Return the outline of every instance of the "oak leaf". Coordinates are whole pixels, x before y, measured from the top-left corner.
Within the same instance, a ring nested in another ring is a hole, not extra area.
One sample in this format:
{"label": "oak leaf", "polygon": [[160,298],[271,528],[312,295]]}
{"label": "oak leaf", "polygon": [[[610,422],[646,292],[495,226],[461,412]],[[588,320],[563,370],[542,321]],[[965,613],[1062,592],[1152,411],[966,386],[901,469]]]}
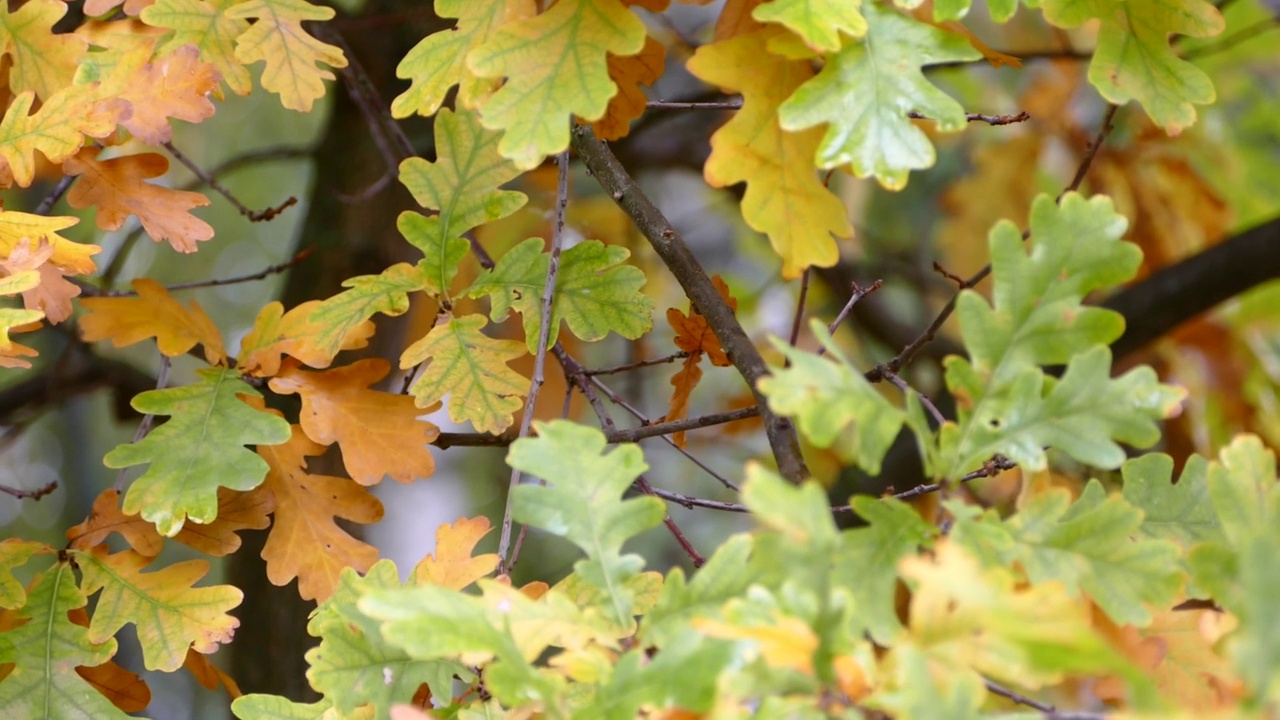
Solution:
{"label": "oak leaf", "polygon": [[[239,492],[226,488],[219,488],[217,518],[209,524],[186,524],[173,539],[203,553],[218,557],[226,556],[238,549],[241,543],[237,532],[247,529],[264,529],[270,524],[268,515],[274,508],[269,493]],[[119,533],[134,551],[146,557],[157,557],[163,546],[163,539],[152,523],[135,514],[126,514],[119,506],[119,492],[108,488],[94,502],[90,516],[83,522],[67,530],[66,535],[70,547],[84,549],[103,543],[111,532]]]}
{"label": "oak leaf", "polygon": [[22,607],[27,599],[24,587],[13,575],[13,570],[26,564],[34,555],[49,553],[52,549],[42,543],[28,541],[17,538],[7,538],[0,542],[0,609],[13,609]]}
{"label": "oak leaf", "polygon": [[472,519],[461,518],[451,524],[443,525],[437,528],[435,550],[415,566],[411,576],[412,582],[419,584],[430,584],[454,590],[462,590],[493,571],[499,563],[500,557],[494,553],[472,556],[476,544],[491,528],[489,520],[482,515]]}
{"label": "oak leaf", "polygon": [[199,61],[199,49],[193,45],[182,46],[165,55],[153,57],[152,49],[147,45],[139,45],[123,54],[108,78],[103,79],[101,91],[112,94],[129,103],[130,111],[119,123],[137,138],[150,144],[163,144],[173,138],[170,117],[197,124],[214,114],[215,108],[207,96],[219,86],[219,75],[212,65]]}
{"label": "oak leaf", "polygon": [[333,74],[316,63],[344,69],[348,63],[340,48],[320,41],[308,34],[302,26],[303,21],[331,20],[337,12],[332,8],[314,5],[304,0],[251,0],[233,5],[225,14],[230,19],[255,20],[254,24],[237,38],[235,56],[240,63],[251,64],[261,60],[266,63],[261,78],[262,88],[278,94],[284,107],[301,112],[310,112],[314,101],[325,95],[324,80],[333,80]]}
{"label": "oak leaf", "polygon": [[456,317],[444,312],[430,332],[406,349],[400,358],[400,368],[407,369],[424,362],[428,363],[418,374],[410,389],[420,407],[430,406],[447,394],[451,396],[448,406],[450,418],[455,422],[471,421],[478,431],[500,433],[512,423],[512,413],[519,409],[529,381],[507,365],[508,361],[526,355],[525,345],[520,342],[490,338],[481,332],[486,323],[482,315]]}
{"label": "oak leaf", "polygon": [[[114,661],[109,661],[100,665],[92,667],[76,667],[75,672],[99,693],[108,698],[115,707],[126,713],[140,713],[149,706],[151,699],[151,689],[140,676],[122,667]],[[82,625],[88,627],[89,621],[86,613]]]}
{"label": "oak leaf", "polygon": [[60,163],[80,151],[86,136],[104,137],[115,130],[118,119],[128,106],[121,100],[99,101],[96,87],[89,85],[73,85],[65,87],[46,99],[38,111],[29,115],[35,96],[31,90],[19,93],[8,107],[0,124],[0,159],[6,162],[14,180],[21,187],[28,187],[34,178],[35,166],[34,152],[38,150],[53,163]]}
{"label": "oak leaf", "polygon": [[[43,312],[36,310],[5,307],[0,309],[0,365],[7,366],[30,367],[30,364],[20,358],[26,356],[34,356],[36,352],[12,341],[8,332],[19,330],[25,325],[36,322],[43,317]],[[39,273],[35,270],[24,270],[0,279],[0,296],[28,292],[37,286],[40,280]]]}
{"label": "oak leaf", "polygon": [[[312,318],[321,301],[308,301],[286,312],[280,302],[271,302],[260,311],[251,330],[242,340],[238,366],[241,371],[261,377],[270,377],[279,373],[283,355],[287,354],[312,367],[328,367],[334,356],[317,348],[319,335],[331,332],[331,329],[314,322]],[[372,321],[365,321],[349,328],[338,344],[339,351],[364,348],[375,331]]]}
{"label": "oak leaf", "polygon": [[201,686],[209,690],[216,690],[219,685],[225,687],[229,696],[234,699],[242,696],[242,692],[234,679],[228,674],[215,665],[206,655],[189,649],[185,658],[183,666]]}
{"label": "oak leaf", "polygon": [[61,322],[72,315],[71,299],[80,295],[81,287],[66,280],[66,271],[50,262],[54,248],[48,242],[42,242],[37,245],[23,238],[5,259],[0,259],[0,267],[11,276],[26,270],[33,270],[39,273],[39,284],[21,292],[26,309],[40,311],[52,323]]}
{"label": "oak leaf", "polygon": [[217,489],[221,486],[244,491],[260,486],[268,468],[246,445],[265,445],[283,443],[289,438],[288,424],[276,416],[247,404],[243,398],[261,398],[260,394],[227,368],[197,370],[198,381],[190,385],[142,392],[130,404],[141,413],[171,416],[168,421],[137,442],[117,446],[104,457],[103,464],[116,469],[147,463],[149,469],[132,483],[125,497],[123,509],[126,514],[138,513],[156,524],[158,532],[166,536],[176,536],[188,518],[197,523],[210,523],[216,518],[218,507]]}
{"label": "oak leaf", "polygon": [[48,261],[69,274],[87,274],[98,269],[92,257],[102,249],[95,245],[79,244],[61,236],[59,232],[78,223],[80,219],[73,217],[55,216],[51,217],[14,211],[6,211],[0,208],[0,254],[10,258],[24,241],[39,244],[43,243],[52,246],[53,251]]}
{"label": "oak leaf", "polygon": [[367,571],[377,559],[377,549],[347,534],[335,522],[336,516],[362,525],[375,522],[382,518],[383,506],[367,489],[347,478],[309,474],[306,469],[307,457],[322,454],[324,447],[308,439],[299,426],[293,426],[289,441],[279,445],[259,447],[258,452],[269,467],[261,492],[269,492],[275,500],[274,522],[262,552],[270,582],[280,587],[297,577],[299,594],[304,599],[325,600],[335,591],[343,568],[350,567],[359,572]]}
{"label": "oak leaf", "polygon": [[569,141],[570,118],[573,114],[589,122],[600,119],[618,88],[608,76],[607,55],[628,56],[642,51],[646,35],[644,24],[618,0],[561,0],[541,15],[504,24],[488,41],[471,51],[467,58],[468,68],[479,77],[507,78],[506,83],[481,107],[481,119],[486,128],[505,131],[498,150],[523,170],[532,169],[546,156],[566,149]]}
{"label": "oak leaf", "polygon": [[233,92],[239,95],[247,95],[252,89],[251,74],[235,56],[235,40],[249,28],[249,23],[242,19],[231,17],[227,12],[237,4],[237,0],[159,0],[143,10],[140,17],[148,25],[173,30],[173,35],[155,51],[159,56],[186,45],[192,45],[198,48],[201,59],[211,64]]}
{"label": "oak leaf", "polygon": [[[678,372],[669,380],[674,389],[665,420],[670,421],[681,419],[687,416],[688,404],[692,392],[702,377],[702,372],[699,366],[704,352],[714,366],[726,367],[732,364],[705,319],[694,307],[688,316],[676,308],[669,308],[667,312],[668,322],[676,334],[674,341],[677,347],[688,354]],[[731,309],[736,312],[738,301],[732,296],[727,285],[718,274],[711,278],[714,285]],[[686,433],[682,431],[673,435],[673,441],[682,448],[686,443]]]}
{"label": "oak leaf", "polygon": [[409,309],[408,293],[422,289],[424,282],[422,275],[415,267],[405,263],[397,263],[377,275],[356,276],[343,281],[342,286],[348,289],[313,306],[306,319],[318,331],[306,337],[316,357],[328,358],[319,367],[326,367],[347,343],[349,337],[378,313],[394,317],[402,314]]}
{"label": "oak leaf", "polygon": [[703,80],[743,95],[743,108],[711,137],[712,151],[703,171],[707,182],[714,187],[725,187],[746,181],[747,189],[742,202],[743,219],[753,229],[767,234],[773,247],[783,261],[782,275],[789,279],[798,277],[808,266],[829,267],[839,259],[834,237],[851,237],[854,232],[843,203],[818,180],[813,162],[822,137],[818,129],[785,132],[777,119],[777,108],[814,74],[808,60],[785,60],[772,55],[767,48],[770,40],[787,32],[777,27],[734,36],[700,48],[688,62],[689,71]]}
{"label": "oak leaf", "polygon": [[390,363],[383,358],[366,358],[347,366],[319,373],[303,371],[289,363],[270,383],[271,390],[284,394],[301,395],[300,425],[310,439],[323,445],[338,442],[347,472],[358,483],[368,486],[380,482],[385,474],[402,483],[432,476],[436,467],[427,446],[440,434],[437,426],[416,417],[437,409],[438,405],[423,409],[416,407],[413,397],[374,390],[369,387],[385,378],[390,370]]}
{"label": "oak leaf", "polygon": [[468,52],[484,43],[503,25],[534,16],[538,8],[533,0],[436,0],[435,11],[440,18],[456,18],[455,28],[429,34],[406,54],[395,70],[398,78],[411,80],[410,88],[394,99],[390,109],[394,118],[403,118],[415,113],[428,117],[439,109],[450,87],[458,86],[457,104],[459,108],[474,109],[499,86],[497,79],[476,77],[465,65]]}
{"label": "oak leaf", "polygon": [[97,206],[97,226],[104,230],[116,230],[123,226],[129,215],[137,216],[147,234],[157,242],[168,241],[178,252],[191,253],[197,251],[197,243],[214,237],[214,229],[204,221],[190,213],[193,208],[210,205],[208,198],[199,193],[174,189],[148,183],[143,180],[163,176],[169,168],[168,160],[159,154],[149,153],[97,160],[102,148],[89,147],[63,163],[64,173],[81,178],[71,189],[67,197],[68,204],[79,209]]}
{"label": "oak leaf", "polygon": [[58,90],[71,84],[78,63],[87,50],[88,44],[82,37],[68,33],[54,33],[54,26],[67,13],[68,4],[55,0],[29,0],[13,12],[9,12],[9,2],[0,7],[0,51],[12,57],[8,86],[16,94],[32,91],[43,100],[48,101]]}
{"label": "oak leaf", "polygon": [[114,347],[124,347],[155,336],[161,354],[170,357],[176,357],[190,350],[198,343],[203,345],[205,358],[211,365],[221,363],[225,358],[221,337],[217,329],[198,303],[191,301],[189,308],[173,298],[163,286],[148,278],[139,278],[131,282],[139,297],[86,298],[81,303],[89,312],[80,319],[81,338],[88,343],[110,338]]}
{"label": "oak leaf", "polygon": [[609,77],[618,87],[618,92],[609,102],[603,117],[593,125],[593,131],[600,138],[607,141],[620,139],[629,133],[630,123],[645,112],[647,99],[640,85],[651,86],[661,77],[665,69],[666,47],[652,37],[646,37],[644,46],[638,54],[626,56],[609,55],[608,62]]}
{"label": "oak leaf", "polygon": [[774,0],[756,7],[751,13],[755,20],[782,24],[801,37],[808,46],[818,51],[832,52],[840,50],[842,45],[842,33],[854,38],[861,38],[867,33],[867,21],[859,11],[860,0]]}
{"label": "oak leaf", "polygon": [[122,7],[124,14],[130,17],[136,17],[155,0],[85,0],[84,7],[85,14],[92,17],[101,17],[118,7]]}
{"label": "oak leaf", "polygon": [[100,545],[86,551],[76,551],[75,556],[82,573],[82,587],[87,596],[102,591],[92,618],[88,636],[91,641],[111,639],[126,623],[135,625],[146,669],[170,672],[182,667],[188,648],[204,653],[214,652],[219,645],[230,641],[240,621],[226,612],[239,605],[244,596],[240,589],[228,585],[191,587],[208,573],[209,563],[203,560],[184,561],[145,573],[141,571],[152,560],[129,549],[110,555],[106,546]]}

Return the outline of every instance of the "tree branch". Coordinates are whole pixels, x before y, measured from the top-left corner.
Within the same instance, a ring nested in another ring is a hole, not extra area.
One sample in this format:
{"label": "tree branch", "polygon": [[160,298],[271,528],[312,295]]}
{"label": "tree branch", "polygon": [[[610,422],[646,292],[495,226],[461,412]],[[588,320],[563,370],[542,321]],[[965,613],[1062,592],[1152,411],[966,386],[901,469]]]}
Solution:
{"label": "tree branch", "polygon": [[628,214],[673,274],[695,307],[705,318],[732,362],[749,386],[757,401],[775,459],[782,474],[793,482],[800,482],[809,476],[791,420],[770,412],[765,397],[757,389],[758,380],[769,373],[763,359],[678,232],[642,191],[605,143],[596,138],[587,126],[576,126],[571,134],[572,145],[599,183]]}

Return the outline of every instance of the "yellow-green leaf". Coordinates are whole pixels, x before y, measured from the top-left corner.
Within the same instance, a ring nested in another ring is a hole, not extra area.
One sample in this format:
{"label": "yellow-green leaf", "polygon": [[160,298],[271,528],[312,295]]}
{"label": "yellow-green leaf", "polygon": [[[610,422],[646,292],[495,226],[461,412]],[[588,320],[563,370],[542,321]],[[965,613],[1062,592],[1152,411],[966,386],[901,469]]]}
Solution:
{"label": "yellow-green leaf", "polygon": [[819,51],[835,51],[841,48],[841,32],[856,38],[862,37],[867,32],[867,23],[858,10],[862,0],[774,0],[758,6],[752,13],[752,17],[762,22],[770,22],[782,24],[800,36],[808,46]]}
{"label": "yellow-green leaf", "polygon": [[618,0],[561,0],[540,16],[503,25],[488,41],[468,54],[467,65],[476,76],[492,78],[507,77],[506,84],[483,105],[481,119],[486,128],[505,131],[498,150],[522,169],[533,169],[545,156],[565,150],[569,141],[570,117],[574,115],[591,122],[602,117],[617,88],[608,75],[607,55],[626,56],[636,54],[643,48],[646,35],[645,25]]}
{"label": "yellow-green leaf", "polygon": [[66,13],[68,5],[58,0],[30,0],[11,13],[8,9],[11,3],[0,4],[0,51],[11,56],[12,64],[9,73],[9,88],[16,94],[31,90],[43,100],[49,100],[57,90],[71,84],[78,63],[89,45],[83,37],[70,33],[54,34],[53,27]]}
{"label": "yellow-green leaf", "polygon": [[408,293],[423,288],[423,277],[414,267],[406,263],[398,263],[378,275],[358,276],[347,279],[341,284],[349,289],[320,303],[308,314],[307,321],[322,329],[307,340],[312,348],[331,359],[341,350],[351,333],[377,313],[396,317],[409,309]]}
{"label": "yellow-green leaf", "polygon": [[347,61],[340,48],[322,42],[308,34],[300,24],[304,21],[328,20],[335,15],[335,9],[313,5],[303,0],[252,0],[230,7],[225,16],[232,19],[256,19],[255,24],[237,38],[235,58],[246,65],[260,60],[267,63],[260,81],[264,88],[279,95],[284,107],[302,112],[310,112],[314,101],[325,95],[324,80],[334,80],[333,73],[316,64],[320,63],[336,68],[347,67]]}
{"label": "yellow-green leaf", "polygon": [[140,16],[143,22],[154,27],[167,28],[175,32],[155,51],[158,57],[185,45],[193,45],[198,48],[201,59],[213,65],[233,92],[240,95],[248,94],[252,88],[250,73],[235,56],[235,40],[249,28],[249,23],[242,19],[231,17],[228,13],[237,0],[159,0],[154,4],[144,9]]}

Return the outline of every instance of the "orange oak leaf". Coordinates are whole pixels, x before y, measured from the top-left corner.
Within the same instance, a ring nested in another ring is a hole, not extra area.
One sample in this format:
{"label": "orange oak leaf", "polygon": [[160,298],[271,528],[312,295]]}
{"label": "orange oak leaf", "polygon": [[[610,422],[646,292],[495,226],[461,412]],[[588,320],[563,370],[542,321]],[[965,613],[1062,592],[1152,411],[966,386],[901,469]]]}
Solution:
{"label": "orange oak leaf", "polygon": [[[105,664],[89,667],[82,666],[74,668],[77,674],[124,712],[141,712],[149,705],[151,697],[150,688],[140,676],[123,668],[113,660],[108,660]],[[68,618],[73,624],[88,628],[90,621],[86,607],[80,607],[68,611]]]}
{"label": "orange oak leaf", "polygon": [[[205,554],[220,557],[228,555],[240,547],[241,541],[237,533],[242,530],[266,528],[270,523],[268,515],[274,509],[273,498],[267,493],[240,492],[224,487],[218,490],[218,516],[211,524],[187,523],[174,539]],[[146,557],[155,557],[163,547],[163,538],[156,530],[154,524],[136,515],[125,514],[119,505],[119,493],[109,488],[95,500],[89,518],[65,532],[72,548],[86,549],[102,543],[111,532],[119,533],[134,551]]]}
{"label": "orange oak leaf", "polygon": [[[8,347],[0,346],[0,367],[7,368],[30,368],[32,363],[22,358],[38,356],[38,350],[14,341],[10,337]],[[39,323],[34,323],[29,326],[21,326],[10,328],[9,332],[33,330],[39,327]]]}
{"label": "orange oak leaf", "polygon": [[302,371],[295,363],[286,363],[280,374],[270,381],[271,390],[284,394],[298,393],[302,399],[300,425],[309,438],[323,445],[339,444],[346,469],[355,481],[367,486],[380,482],[385,474],[403,483],[431,476],[436,468],[427,446],[440,434],[437,426],[416,418],[439,407],[418,408],[411,396],[372,390],[370,386],[385,378],[390,370],[390,362],[380,358],[367,358],[346,366],[319,373]]}
{"label": "orange oak leaf", "polygon": [[[260,377],[272,377],[280,372],[283,355],[289,355],[314,368],[328,367],[334,356],[318,349],[314,339],[329,332],[331,327],[314,321],[314,311],[323,301],[304,302],[285,313],[282,303],[272,301],[259,312],[252,328],[242,341],[238,370]],[[375,331],[372,321],[364,321],[349,330],[341,345],[341,350],[364,348]]]}
{"label": "orange oak leaf", "polygon": [[169,357],[174,357],[185,353],[198,343],[203,345],[205,358],[211,364],[219,364],[226,358],[220,334],[212,321],[194,300],[187,308],[172,297],[163,286],[151,279],[138,278],[132,284],[139,297],[86,298],[81,303],[89,312],[80,319],[81,338],[88,343],[110,338],[114,347],[124,347],[155,336],[161,353]]}
{"label": "orange oak leaf", "polygon": [[142,43],[122,54],[118,64],[104,83],[104,90],[115,90],[116,96],[130,104],[130,111],[119,123],[136,137],[146,143],[160,145],[172,139],[171,118],[198,123],[214,114],[215,108],[208,96],[217,91],[221,78],[214,66],[199,60],[199,50],[193,45],[185,45],[153,61],[151,47]]}
{"label": "orange oak leaf", "polygon": [[66,280],[66,271],[50,262],[55,247],[44,240],[34,247],[30,239],[24,238],[17,244],[8,257],[0,261],[0,265],[9,275],[26,270],[38,270],[40,278],[39,285],[21,293],[26,309],[42,311],[50,322],[57,323],[67,319],[72,313],[71,299],[81,294],[81,287]]}
{"label": "orange oak leaf", "polygon": [[300,596],[304,599],[325,600],[335,591],[342,568],[349,567],[363,573],[377,560],[377,549],[344,532],[334,521],[336,517],[363,524],[375,522],[383,516],[382,504],[366,488],[347,478],[309,474],[306,470],[306,457],[320,455],[325,448],[307,438],[295,424],[290,442],[274,446],[259,446],[257,453],[268,462],[269,468],[264,484],[253,492],[271,492],[275,501],[274,523],[262,552],[269,581],[278,586],[284,586],[296,577]]}
{"label": "orange oak leaf", "polygon": [[240,697],[243,693],[233,678],[216,666],[208,656],[189,649],[183,666],[201,686],[209,690],[216,690],[219,685],[225,687],[229,696],[233,699]]}
{"label": "orange oak leaf", "polygon": [[[699,382],[703,374],[700,365],[701,353],[693,353],[684,359],[680,370],[671,378],[670,383],[674,388],[665,419],[669,421],[682,419],[687,417],[689,400],[693,391]],[[679,447],[684,448],[687,444],[686,433],[682,431],[674,433],[672,440]]]}
{"label": "orange oak leaf", "polygon": [[608,75],[618,87],[618,92],[609,102],[603,117],[592,125],[597,136],[604,140],[614,140],[624,137],[629,133],[631,121],[641,116],[646,108],[647,99],[640,85],[651,85],[661,77],[665,68],[666,47],[652,37],[647,37],[644,47],[638,54],[630,56],[608,56]]}
{"label": "orange oak leaf", "polygon": [[149,178],[161,177],[168,171],[168,160],[159,154],[149,153],[97,160],[101,148],[89,147],[63,163],[63,169],[69,175],[81,177],[68,193],[67,200],[72,207],[80,209],[97,206],[97,226],[104,230],[118,230],[130,215],[137,216],[147,234],[157,242],[168,241],[178,252],[189,253],[197,251],[197,243],[214,237],[214,228],[189,212],[194,208],[210,205],[210,200],[200,193],[173,189],[145,182]]}
{"label": "orange oak leaf", "polygon": [[[679,371],[670,380],[674,390],[665,419],[671,421],[686,417],[691,394],[702,377],[700,363],[704,353],[714,366],[726,367],[732,364],[705,319],[694,307],[687,316],[675,307],[667,310],[668,322],[676,333],[674,341],[678,348],[688,353]],[[737,308],[737,300],[731,294],[727,285],[718,274],[711,279],[717,290],[734,312]],[[680,447],[686,447],[686,433],[677,432],[672,439]]]}
{"label": "orange oak leaf", "polygon": [[485,554],[473,557],[472,554],[477,543],[491,528],[489,520],[482,516],[471,519],[461,518],[450,525],[441,525],[436,532],[436,546],[433,554],[428,556],[418,563],[411,576],[412,582],[419,584],[432,584],[452,590],[461,590],[495,570],[501,557],[496,554]]}

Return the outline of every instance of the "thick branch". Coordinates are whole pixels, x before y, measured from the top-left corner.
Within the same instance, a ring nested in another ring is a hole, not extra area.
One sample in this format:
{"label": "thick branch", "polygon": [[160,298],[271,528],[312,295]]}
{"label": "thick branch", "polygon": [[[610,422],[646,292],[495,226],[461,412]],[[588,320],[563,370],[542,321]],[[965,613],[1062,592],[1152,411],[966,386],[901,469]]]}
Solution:
{"label": "thick branch", "polygon": [[762,357],[677,231],[642,191],[605,143],[596,138],[588,127],[578,125],[572,133],[572,146],[601,185],[630,216],[678,281],[696,309],[704,316],[730,359],[751,388],[765,423],[766,432],[781,474],[794,482],[799,482],[808,477],[809,473],[802,456],[793,424],[787,419],[776,415],[769,410],[764,397],[757,388],[758,381],[769,373]]}

